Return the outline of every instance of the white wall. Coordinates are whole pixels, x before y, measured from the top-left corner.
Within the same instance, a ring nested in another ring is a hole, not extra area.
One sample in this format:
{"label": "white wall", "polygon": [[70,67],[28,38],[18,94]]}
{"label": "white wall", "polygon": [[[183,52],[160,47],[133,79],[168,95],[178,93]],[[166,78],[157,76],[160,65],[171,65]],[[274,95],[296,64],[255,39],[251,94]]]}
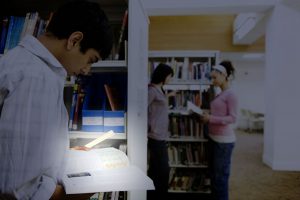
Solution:
{"label": "white wall", "polygon": [[236,71],[235,78],[233,82],[233,87],[237,94],[239,101],[239,107],[242,108],[251,110],[256,112],[265,113],[265,99],[264,92],[265,86],[264,88],[265,82],[265,67],[264,62],[260,62],[238,61],[233,61],[234,67],[235,65]]}
{"label": "white wall", "polygon": [[226,54],[221,54],[221,59],[227,59],[231,60],[236,70],[235,77],[232,83],[232,87],[236,92],[239,102],[239,108],[248,109],[252,111],[261,113],[265,113],[265,97],[264,93],[265,89],[265,62],[261,59],[251,60],[247,59],[243,59],[239,56],[240,57],[233,57]]}
{"label": "white wall", "polygon": [[300,120],[299,118],[300,108],[299,104],[300,100],[299,78],[300,70],[299,64],[300,48],[300,42],[299,38],[300,32],[300,11],[282,4],[278,3],[273,11],[266,30],[266,102],[268,102],[266,105],[265,130],[264,139],[264,152],[263,161],[274,169],[283,170],[300,170],[300,162],[299,149],[300,141],[299,126]]}

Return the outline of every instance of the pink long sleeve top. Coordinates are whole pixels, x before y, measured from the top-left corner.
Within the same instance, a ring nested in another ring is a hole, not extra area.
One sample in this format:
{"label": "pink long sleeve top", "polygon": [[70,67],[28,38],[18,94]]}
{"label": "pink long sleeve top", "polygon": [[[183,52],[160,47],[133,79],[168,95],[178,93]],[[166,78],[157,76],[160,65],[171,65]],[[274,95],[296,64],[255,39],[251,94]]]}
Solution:
{"label": "pink long sleeve top", "polygon": [[231,125],[236,122],[237,112],[238,103],[237,98],[233,91],[229,89],[226,89],[216,96],[214,100],[211,103],[211,114],[209,118],[209,135],[214,141],[218,142],[227,143],[234,142],[235,140],[235,134],[233,129]]}

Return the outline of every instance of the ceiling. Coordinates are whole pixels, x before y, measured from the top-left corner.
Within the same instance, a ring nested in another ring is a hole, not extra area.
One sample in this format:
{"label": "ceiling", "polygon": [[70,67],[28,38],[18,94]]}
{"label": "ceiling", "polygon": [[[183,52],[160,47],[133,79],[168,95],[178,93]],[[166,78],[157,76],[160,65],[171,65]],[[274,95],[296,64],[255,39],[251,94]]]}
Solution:
{"label": "ceiling", "polygon": [[[168,0],[142,0],[142,1],[151,20],[150,27],[150,49],[164,49],[173,48],[171,49],[184,48],[192,49],[205,48],[222,49],[222,51],[231,52],[236,52],[233,56],[236,57],[237,52],[263,52],[264,48],[264,34],[265,27],[263,23],[256,22],[251,28],[246,28],[248,32],[242,36],[249,37],[253,35],[252,42],[244,42],[248,45],[233,45],[233,21],[235,17],[240,14],[256,13],[264,15],[273,9],[276,4],[280,1],[294,1],[296,2],[300,0],[225,0]],[[196,16],[190,19],[198,22],[191,22],[192,25],[188,26],[187,16]],[[201,23],[204,19],[210,20],[209,22]],[[183,21],[180,25],[181,18],[179,16],[185,17]],[[182,39],[181,35],[189,35]],[[170,18],[160,18],[165,16],[170,16]],[[165,31],[165,34],[161,34],[161,31]],[[164,39],[162,35],[168,35]],[[215,22],[210,22],[213,18]],[[231,20],[229,16],[233,17]],[[166,23],[167,20],[171,21]]]}
{"label": "ceiling", "polygon": [[278,0],[250,0],[252,1],[246,0],[141,0],[143,3],[149,16],[166,16],[191,15],[214,14],[212,15],[219,14],[236,14],[250,12],[265,12],[274,7]]}
{"label": "ceiling", "polygon": [[149,50],[175,50],[179,49],[192,50],[197,50],[201,49],[208,50],[219,50],[223,52],[264,52],[264,45],[265,43],[264,38],[260,38],[251,45],[233,45],[233,23],[236,15],[198,15],[196,16],[154,16],[150,17],[149,36]]}
{"label": "ceiling", "polygon": [[[49,12],[54,10],[64,3],[68,1],[69,0],[21,0],[23,1],[17,0],[2,0],[1,3],[0,11],[1,15],[21,15],[25,16],[26,12],[33,12],[38,11],[40,15],[44,18],[48,17]],[[127,0],[92,0],[90,1],[98,2],[105,12],[107,13],[108,17],[112,23],[121,23],[124,13],[125,9],[128,7],[127,4]]]}

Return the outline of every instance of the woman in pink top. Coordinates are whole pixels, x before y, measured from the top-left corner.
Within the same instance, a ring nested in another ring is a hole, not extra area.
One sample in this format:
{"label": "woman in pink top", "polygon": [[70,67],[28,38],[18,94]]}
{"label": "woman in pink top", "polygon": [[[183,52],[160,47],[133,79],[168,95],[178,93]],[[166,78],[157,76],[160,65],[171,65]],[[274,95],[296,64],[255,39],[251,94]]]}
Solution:
{"label": "woman in pink top", "polygon": [[222,92],[214,98],[210,104],[210,114],[206,113],[203,115],[202,120],[208,124],[209,128],[209,142],[211,178],[211,183],[213,200],[229,200],[228,189],[228,184],[229,180],[230,170],[231,157],[235,142],[235,134],[233,128],[230,126],[236,121],[237,111],[237,98],[233,91],[230,88],[229,79],[234,75],[234,69],[230,61],[223,61],[218,65],[214,66],[212,72],[211,71],[212,84],[221,88]]}

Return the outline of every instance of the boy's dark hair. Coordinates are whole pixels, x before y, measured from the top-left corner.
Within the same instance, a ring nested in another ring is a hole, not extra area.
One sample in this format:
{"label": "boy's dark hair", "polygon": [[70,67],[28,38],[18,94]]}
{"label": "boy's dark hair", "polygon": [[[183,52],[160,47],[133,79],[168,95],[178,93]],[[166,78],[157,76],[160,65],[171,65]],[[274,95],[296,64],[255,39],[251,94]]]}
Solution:
{"label": "boy's dark hair", "polygon": [[235,70],[231,62],[232,61],[226,60],[224,60],[219,64],[225,67],[227,73],[227,77],[231,76],[231,74],[233,78],[234,76]]}
{"label": "boy's dark hair", "polygon": [[83,32],[83,38],[80,44],[80,52],[85,53],[88,49],[92,48],[98,51],[100,55],[103,60],[109,55],[112,47],[113,41],[113,34],[106,15],[97,3],[81,0],[76,1],[70,1],[59,8],[53,15],[47,27],[47,32],[51,33],[59,39],[65,39],[69,37],[73,32],[78,31]]}
{"label": "boy's dark hair", "polygon": [[174,74],[173,69],[168,65],[161,63],[155,68],[155,69],[152,75],[151,79],[151,83],[157,84],[159,83],[163,83],[163,85],[165,81],[167,76],[171,74],[172,77]]}

